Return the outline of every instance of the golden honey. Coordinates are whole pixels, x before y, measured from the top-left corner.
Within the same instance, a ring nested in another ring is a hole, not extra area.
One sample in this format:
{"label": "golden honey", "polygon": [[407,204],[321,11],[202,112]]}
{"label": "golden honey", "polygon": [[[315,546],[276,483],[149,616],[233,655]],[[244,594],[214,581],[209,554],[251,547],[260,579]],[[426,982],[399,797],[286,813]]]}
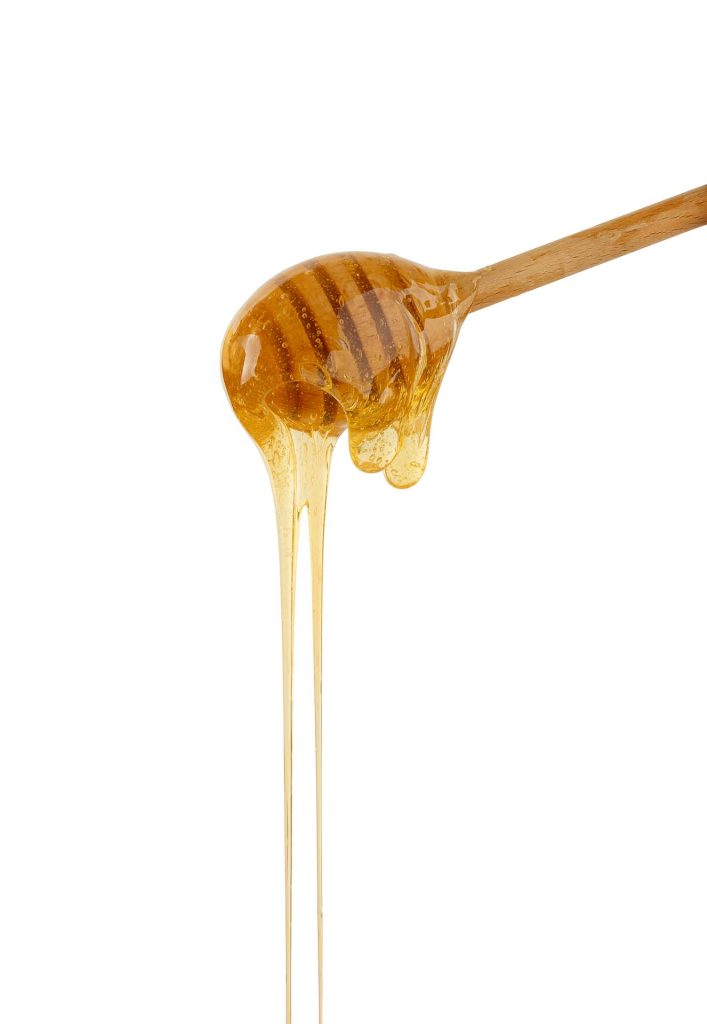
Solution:
{"label": "golden honey", "polygon": [[319,1021],[323,1021],[322,822],[322,598],[324,522],[329,465],[336,440],[348,427],[349,449],[354,463],[365,472],[384,471],[389,482],[400,489],[417,483],[425,469],[433,407],[462,321],[470,308],[476,286],[476,275],[437,272],[390,255],[343,253],[300,264],[264,285],[234,318],[224,339],[222,361],[224,382],[236,415],[259,447],[268,469],[275,499],[280,558],[284,725],[286,1002],[286,1024],[291,1022],[292,854],[292,727],[294,602],[299,523],[302,510],[308,508],[311,563],[315,701]]}

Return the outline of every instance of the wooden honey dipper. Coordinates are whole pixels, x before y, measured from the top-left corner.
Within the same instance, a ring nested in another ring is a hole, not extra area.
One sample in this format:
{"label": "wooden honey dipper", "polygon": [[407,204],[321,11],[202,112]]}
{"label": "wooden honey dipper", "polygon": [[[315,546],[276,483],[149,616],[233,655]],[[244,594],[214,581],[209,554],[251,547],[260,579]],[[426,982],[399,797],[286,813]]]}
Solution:
{"label": "wooden honey dipper", "polygon": [[292,769],[292,691],[295,570],[300,512],[308,507],[312,576],[317,802],[317,902],[320,1024],[323,1017],[322,833],[322,688],[321,643],[324,516],[329,463],[336,438],[348,427],[350,453],[357,466],[367,472],[383,471],[395,487],[407,487],[419,481],[426,464],[430,423],[435,400],[461,325],[469,313],[707,223],[707,185],[696,189],[473,272],[457,273],[429,269],[394,256],[368,253],[342,253],[308,261],[283,272],[258,290],[230,323],[222,348],[223,379],[234,410],[263,453],[273,486],[279,535],[282,625],[284,724],[286,1003],[286,1024],[291,1022]]}
{"label": "wooden honey dipper", "polygon": [[232,321],[223,345],[223,373],[228,394],[238,416],[265,453],[283,442],[282,426],[337,437],[348,425],[351,454],[358,467],[371,473],[385,468],[390,483],[404,487],[416,482],[424,471],[430,418],[438,388],[459,329],[467,314],[707,223],[707,185],[473,272],[434,271],[394,256],[366,253],[343,253],[311,260],[283,272],[261,288]]}

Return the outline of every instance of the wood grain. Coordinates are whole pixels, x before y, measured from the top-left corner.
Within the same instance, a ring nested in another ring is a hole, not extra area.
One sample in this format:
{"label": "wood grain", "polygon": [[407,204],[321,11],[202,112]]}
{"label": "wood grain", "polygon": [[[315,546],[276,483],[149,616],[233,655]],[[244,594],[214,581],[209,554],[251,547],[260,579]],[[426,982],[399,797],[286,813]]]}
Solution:
{"label": "wood grain", "polygon": [[483,268],[477,272],[477,292],[470,311],[477,310],[571,275],[692,229],[707,224],[707,184],[690,191]]}

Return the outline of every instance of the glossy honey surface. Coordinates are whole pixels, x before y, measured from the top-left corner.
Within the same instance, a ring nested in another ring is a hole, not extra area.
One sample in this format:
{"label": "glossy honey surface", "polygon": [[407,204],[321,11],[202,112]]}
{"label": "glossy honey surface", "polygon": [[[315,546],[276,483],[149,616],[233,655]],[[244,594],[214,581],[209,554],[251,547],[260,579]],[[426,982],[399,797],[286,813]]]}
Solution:
{"label": "glossy honey surface", "polygon": [[432,408],[461,323],[471,305],[477,278],[471,274],[449,274],[429,269],[397,257],[366,253],[343,253],[305,262],[284,272],[262,287],[233,319],[223,345],[223,377],[236,414],[265,453],[282,443],[283,427],[335,437],[348,427],[350,452],[355,465],[367,472],[385,471],[389,482],[403,488],[418,481],[425,468]]}

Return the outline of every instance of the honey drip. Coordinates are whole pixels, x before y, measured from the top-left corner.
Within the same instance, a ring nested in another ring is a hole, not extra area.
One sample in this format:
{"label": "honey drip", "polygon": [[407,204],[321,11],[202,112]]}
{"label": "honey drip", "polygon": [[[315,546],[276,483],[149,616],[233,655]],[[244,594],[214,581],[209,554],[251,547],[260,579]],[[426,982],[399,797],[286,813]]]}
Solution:
{"label": "honey drip", "polygon": [[291,1024],[292,884],[292,770],[293,644],[296,566],[301,512],[307,507],[311,560],[316,766],[317,899],[319,1022],[323,1024],[322,808],[322,601],[324,523],[329,466],[336,439],[348,428],[350,454],[356,466],[366,472],[384,471],[389,483],[402,489],[418,482],[426,466],[432,410],[463,319],[471,307],[478,278],[473,274],[452,274],[431,270],[392,256],[354,253],[327,257],[293,267],[261,288],[234,318],[225,337],[222,362],[225,385],[236,414],[262,452],[270,477],[275,503],[279,546],[282,630],[284,755],[286,995],[286,1023]]}
{"label": "honey drip", "polygon": [[280,564],[283,677],[285,853],[286,1004],[288,1024],[291,1018],[292,855],[293,650],[296,570],[300,515],[307,507],[311,565],[315,727],[317,853],[317,903],[319,1020],[323,1021],[323,925],[322,902],[322,610],[324,522],[329,466],[336,437],[291,430],[292,449],[289,460],[269,465],[276,509]]}

